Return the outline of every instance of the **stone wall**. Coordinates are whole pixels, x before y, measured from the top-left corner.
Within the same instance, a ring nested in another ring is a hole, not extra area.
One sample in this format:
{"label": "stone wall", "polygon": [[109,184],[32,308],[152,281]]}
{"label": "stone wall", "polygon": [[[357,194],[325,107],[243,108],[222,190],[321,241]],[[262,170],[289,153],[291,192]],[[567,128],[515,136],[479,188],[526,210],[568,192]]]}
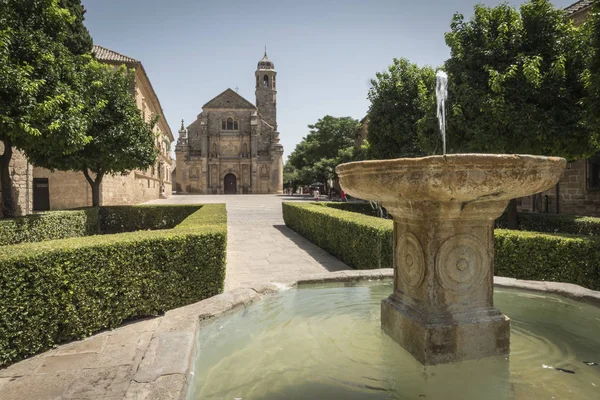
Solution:
{"label": "stone wall", "polygon": [[[600,216],[600,191],[596,190],[592,190],[587,187],[587,160],[582,160],[572,163],[568,163],[567,167],[559,183],[559,213],[586,216]],[[538,194],[536,199],[532,196],[520,199],[520,210],[527,211],[556,213],[556,186],[548,191]]]}
{"label": "stone wall", "polygon": [[[138,172],[132,172],[126,175],[106,176],[101,186],[101,205],[133,205],[160,198],[162,194],[161,186],[159,178],[149,177]],[[67,209],[88,206],[92,206],[92,198],[91,187],[81,172],[68,172],[58,171],[54,172],[41,168],[34,168],[33,174],[34,178],[48,178],[50,209],[54,210]],[[169,182],[165,182],[164,196],[171,195],[171,183],[169,178]]]}
{"label": "stone wall", "polygon": [[[27,162],[25,155],[19,151],[13,149],[13,153],[9,170],[12,178],[13,190],[13,197],[15,205],[15,215],[17,216],[29,214],[31,212],[33,205],[33,182],[32,167]],[[0,154],[4,153],[4,146],[0,141]],[[2,217],[2,207],[0,207],[0,217]],[[2,192],[0,187],[0,200],[2,197]]]}

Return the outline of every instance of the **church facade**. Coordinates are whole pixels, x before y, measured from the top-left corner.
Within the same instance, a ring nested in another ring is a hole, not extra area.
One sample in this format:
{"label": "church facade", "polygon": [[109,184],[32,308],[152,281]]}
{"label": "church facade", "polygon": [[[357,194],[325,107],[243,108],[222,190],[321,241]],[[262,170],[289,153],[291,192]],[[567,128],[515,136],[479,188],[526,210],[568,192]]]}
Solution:
{"label": "church facade", "polygon": [[255,76],[256,105],[245,99],[234,90],[228,89],[206,103],[195,121],[185,128],[183,121],[175,151],[176,157],[176,192],[181,193],[218,194],[281,194],[283,190],[283,147],[280,143],[276,115],[276,72],[274,66],[265,53],[264,57],[259,61]]}

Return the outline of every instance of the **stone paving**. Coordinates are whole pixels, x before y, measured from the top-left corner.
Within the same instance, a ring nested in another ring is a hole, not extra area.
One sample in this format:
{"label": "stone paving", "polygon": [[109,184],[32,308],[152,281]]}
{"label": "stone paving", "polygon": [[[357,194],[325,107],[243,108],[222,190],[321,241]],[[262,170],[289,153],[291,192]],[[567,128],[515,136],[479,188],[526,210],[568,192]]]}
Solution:
{"label": "stone paving", "polygon": [[292,283],[314,274],[349,269],[346,265],[284,226],[281,210],[281,202],[289,200],[306,201],[306,198],[265,195],[243,196],[201,196],[189,195],[154,201],[153,204],[227,203],[228,216],[228,258],[225,294],[209,300],[168,312],[163,316],[129,324],[115,330],[103,332],[84,340],[70,343],[20,362],[0,371],[0,400],[90,399],[109,400],[124,399],[165,399],[181,397],[189,366],[186,358],[193,354],[195,332],[199,315],[214,315],[239,304],[246,304],[269,290],[269,284],[281,285]]}

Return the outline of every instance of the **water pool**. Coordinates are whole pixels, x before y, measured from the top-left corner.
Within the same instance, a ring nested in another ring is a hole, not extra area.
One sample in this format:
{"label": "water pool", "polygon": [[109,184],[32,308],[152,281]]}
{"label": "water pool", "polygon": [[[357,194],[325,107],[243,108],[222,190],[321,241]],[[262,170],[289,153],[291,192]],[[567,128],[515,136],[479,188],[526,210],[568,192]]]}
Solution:
{"label": "water pool", "polygon": [[392,283],[379,282],[354,285],[330,285],[308,286],[279,293],[225,317],[205,323],[199,332],[193,373],[187,395],[187,399],[252,399],[561,399],[600,399],[600,365],[592,365],[600,362],[600,308],[551,295],[507,289],[495,289],[495,306],[511,318],[511,357],[498,357],[441,366],[424,367],[380,330],[380,302],[392,292]]}

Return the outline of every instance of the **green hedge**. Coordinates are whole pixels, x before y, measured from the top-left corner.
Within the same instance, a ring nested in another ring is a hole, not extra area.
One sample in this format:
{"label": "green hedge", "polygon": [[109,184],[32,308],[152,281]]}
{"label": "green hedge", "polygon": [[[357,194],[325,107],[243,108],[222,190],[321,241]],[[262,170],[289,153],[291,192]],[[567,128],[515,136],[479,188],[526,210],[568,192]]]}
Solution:
{"label": "green hedge", "polygon": [[495,229],[495,275],[528,280],[563,282],[576,284],[594,290],[600,290],[600,239],[587,236],[560,235]]}
{"label": "green hedge", "polygon": [[[563,233],[577,235],[600,236],[600,218],[575,216],[571,215],[539,213],[532,213],[518,212],[519,222],[519,230],[549,233]],[[324,203],[313,203],[326,207],[378,217],[377,211],[372,208],[370,204],[365,203],[322,202]],[[507,217],[506,213],[496,220],[496,228],[507,228]]]}
{"label": "green hedge", "polygon": [[[523,212],[518,213],[519,223],[519,229],[523,231],[529,231],[551,233],[564,233],[577,235],[600,236],[600,218],[575,216],[571,215],[539,213],[528,213]],[[507,224],[507,217],[504,213],[496,222],[497,228],[506,228]]]}
{"label": "green hedge", "polygon": [[369,203],[363,203],[341,202],[322,202],[320,203],[311,203],[313,204],[317,204],[322,206],[345,211],[351,212],[358,213],[369,216],[378,217],[377,210],[373,209]]}
{"label": "green hedge", "polygon": [[168,207],[156,205],[140,205],[138,206],[105,206],[101,207],[99,213],[101,233],[118,233],[142,230],[170,229],[182,222],[187,217],[198,209],[198,205],[177,205]]}
{"label": "green hedge", "polygon": [[[534,232],[526,232],[496,229],[495,234],[495,275],[528,280],[552,281],[572,283],[595,290],[600,290],[600,238],[585,236],[546,234]],[[392,239],[393,225],[391,221],[323,207],[312,204],[292,203],[284,203],[283,208],[285,222],[287,226],[355,268],[365,269],[392,266]]]}
{"label": "green hedge", "polygon": [[25,242],[37,242],[45,240],[50,240],[86,236],[96,234],[98,230],[98,209],[90,208],[90,209],[70,211],[57,211],[31,215],[10,219],[0,219],[0,246],[10,245]]}
{"label": "green hedge", "polygon": [[0,219],[0,246],[31,242],[88,236],[98,234],[120,233],[144,230],[170,229],[177,225],[192,213],[198,210],[198,205],[176,205],[167,207],[154,205],[138,205],[134,206],[106,206],[66,211],[53,211],[9,219]]}
{"label": "green hedge", "polygon": [[[196,206],[196,211],[173,229],[134,232],[111,235],[99,235],[0,247],[0,366],[17,361],[22,358],[50,348],[60,342],[82,338],[103,329],[117,327],[125,320],[138,317],[156,315],[167,310],[195,302],[222,292],[224,285],[226,257],[226,210],[223,204]],[[163,206],[167,215],[170,211],[168,206]]]}
{"label": "green hedge", "polygon": [[286,225],[319,246],[337,257],[351,267],[359,269],[390,268],[393,262],[391,221],[384,219],[351,213],[313,203],[283,203],[283,215]]}

